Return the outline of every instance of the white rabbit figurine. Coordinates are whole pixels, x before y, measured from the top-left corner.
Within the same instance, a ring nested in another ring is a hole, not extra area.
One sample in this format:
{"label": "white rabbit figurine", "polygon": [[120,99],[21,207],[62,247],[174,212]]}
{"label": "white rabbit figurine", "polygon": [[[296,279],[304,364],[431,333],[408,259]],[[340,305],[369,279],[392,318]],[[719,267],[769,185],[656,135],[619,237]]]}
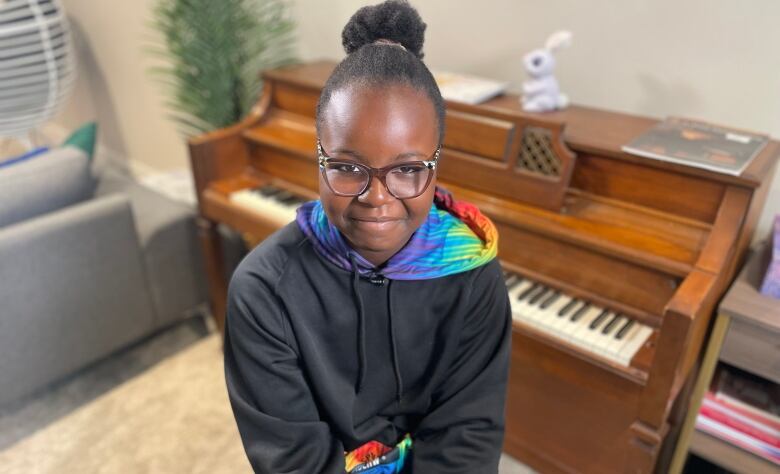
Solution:
{"label": "white rabbit figurine", "polygon": [[544,48],[534,50],[524,56],[523,61],[525,68],[531,78],[522,84],[523,93],[521,100],[523,110],[529,112],[543,112],[563,108],[568,105],[568,99],[566,95],[560,92],[558,83],[553,74],[555,63],[554,52],[562,47],[570,45],[572,34],[568,31],[557,31],[548,37]]}

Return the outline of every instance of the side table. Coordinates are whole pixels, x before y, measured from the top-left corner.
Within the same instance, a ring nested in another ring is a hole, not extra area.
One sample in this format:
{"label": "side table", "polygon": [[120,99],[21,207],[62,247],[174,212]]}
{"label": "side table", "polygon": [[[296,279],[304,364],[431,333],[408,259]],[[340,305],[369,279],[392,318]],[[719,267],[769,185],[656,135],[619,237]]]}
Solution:
{"label": "side table", "polygon": [[705,393],[709,387],[717,362],[722,361],[776,383],[780,383],[780,300],[760,294],[758,290],[771,255],[771,239],[762,243],[751,252],[744,267],[718,306],[717,315],[707,346],[688,410],[673,457],[669,473],[677,474],[682,471],[689,450],[707,460],[737,473],[780,473],[780,466],[772,463],[727,442],[695,429],[695,422]]}

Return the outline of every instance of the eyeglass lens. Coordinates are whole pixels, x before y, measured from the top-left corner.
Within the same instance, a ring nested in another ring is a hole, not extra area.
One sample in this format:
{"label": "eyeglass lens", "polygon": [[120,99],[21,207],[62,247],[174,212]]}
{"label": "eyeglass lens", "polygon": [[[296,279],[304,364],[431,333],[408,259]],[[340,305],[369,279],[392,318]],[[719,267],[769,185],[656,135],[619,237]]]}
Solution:
{"label": "eyeglass lens", "polygon": [[[385,178],[385,182],[389,192],[397,198],[413,197],[422,193],[428,182],[429,174],[433,171],[423,164],[401,164],[388,172]],[[351,195],[358,195],[369,185],[370,175],[366,170],[358,166],[342,163],[328,163],[325,167],[325,176],[331,188],[338,194]]]}

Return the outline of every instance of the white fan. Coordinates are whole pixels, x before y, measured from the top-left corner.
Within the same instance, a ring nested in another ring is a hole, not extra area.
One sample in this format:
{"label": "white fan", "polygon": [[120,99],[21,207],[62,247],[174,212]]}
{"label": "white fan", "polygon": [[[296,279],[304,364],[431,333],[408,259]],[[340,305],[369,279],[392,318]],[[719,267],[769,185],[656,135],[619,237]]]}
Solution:
{"label": "white fan", "polygon": [[0,0],[0,136],[18,139],[28,147],[32,147],[30,133],[56,114],[71,91],[75,77],[74,55],[67,18],[59,0]]}

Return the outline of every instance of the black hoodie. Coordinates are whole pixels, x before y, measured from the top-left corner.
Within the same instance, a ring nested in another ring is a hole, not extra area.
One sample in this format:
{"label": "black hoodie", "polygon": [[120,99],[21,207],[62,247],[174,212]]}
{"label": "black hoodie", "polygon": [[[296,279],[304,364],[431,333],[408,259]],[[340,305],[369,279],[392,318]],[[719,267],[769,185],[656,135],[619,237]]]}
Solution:
{"label": "black hoodie", "polygon": [[344,454],[374,439],[392,448],[409,432],[414,442],[403,473],[496,473],[503,441],[505,404],[511,331],[511,310],[498,258],[472,270],[427,280],[390,280],[377,273],[368,278],[341,268],[321,257],[294,221],[253,249],[235,271],[229,286],[224,349],[227,388],[241,438],[253,469],[259,473],[345,473]]}

